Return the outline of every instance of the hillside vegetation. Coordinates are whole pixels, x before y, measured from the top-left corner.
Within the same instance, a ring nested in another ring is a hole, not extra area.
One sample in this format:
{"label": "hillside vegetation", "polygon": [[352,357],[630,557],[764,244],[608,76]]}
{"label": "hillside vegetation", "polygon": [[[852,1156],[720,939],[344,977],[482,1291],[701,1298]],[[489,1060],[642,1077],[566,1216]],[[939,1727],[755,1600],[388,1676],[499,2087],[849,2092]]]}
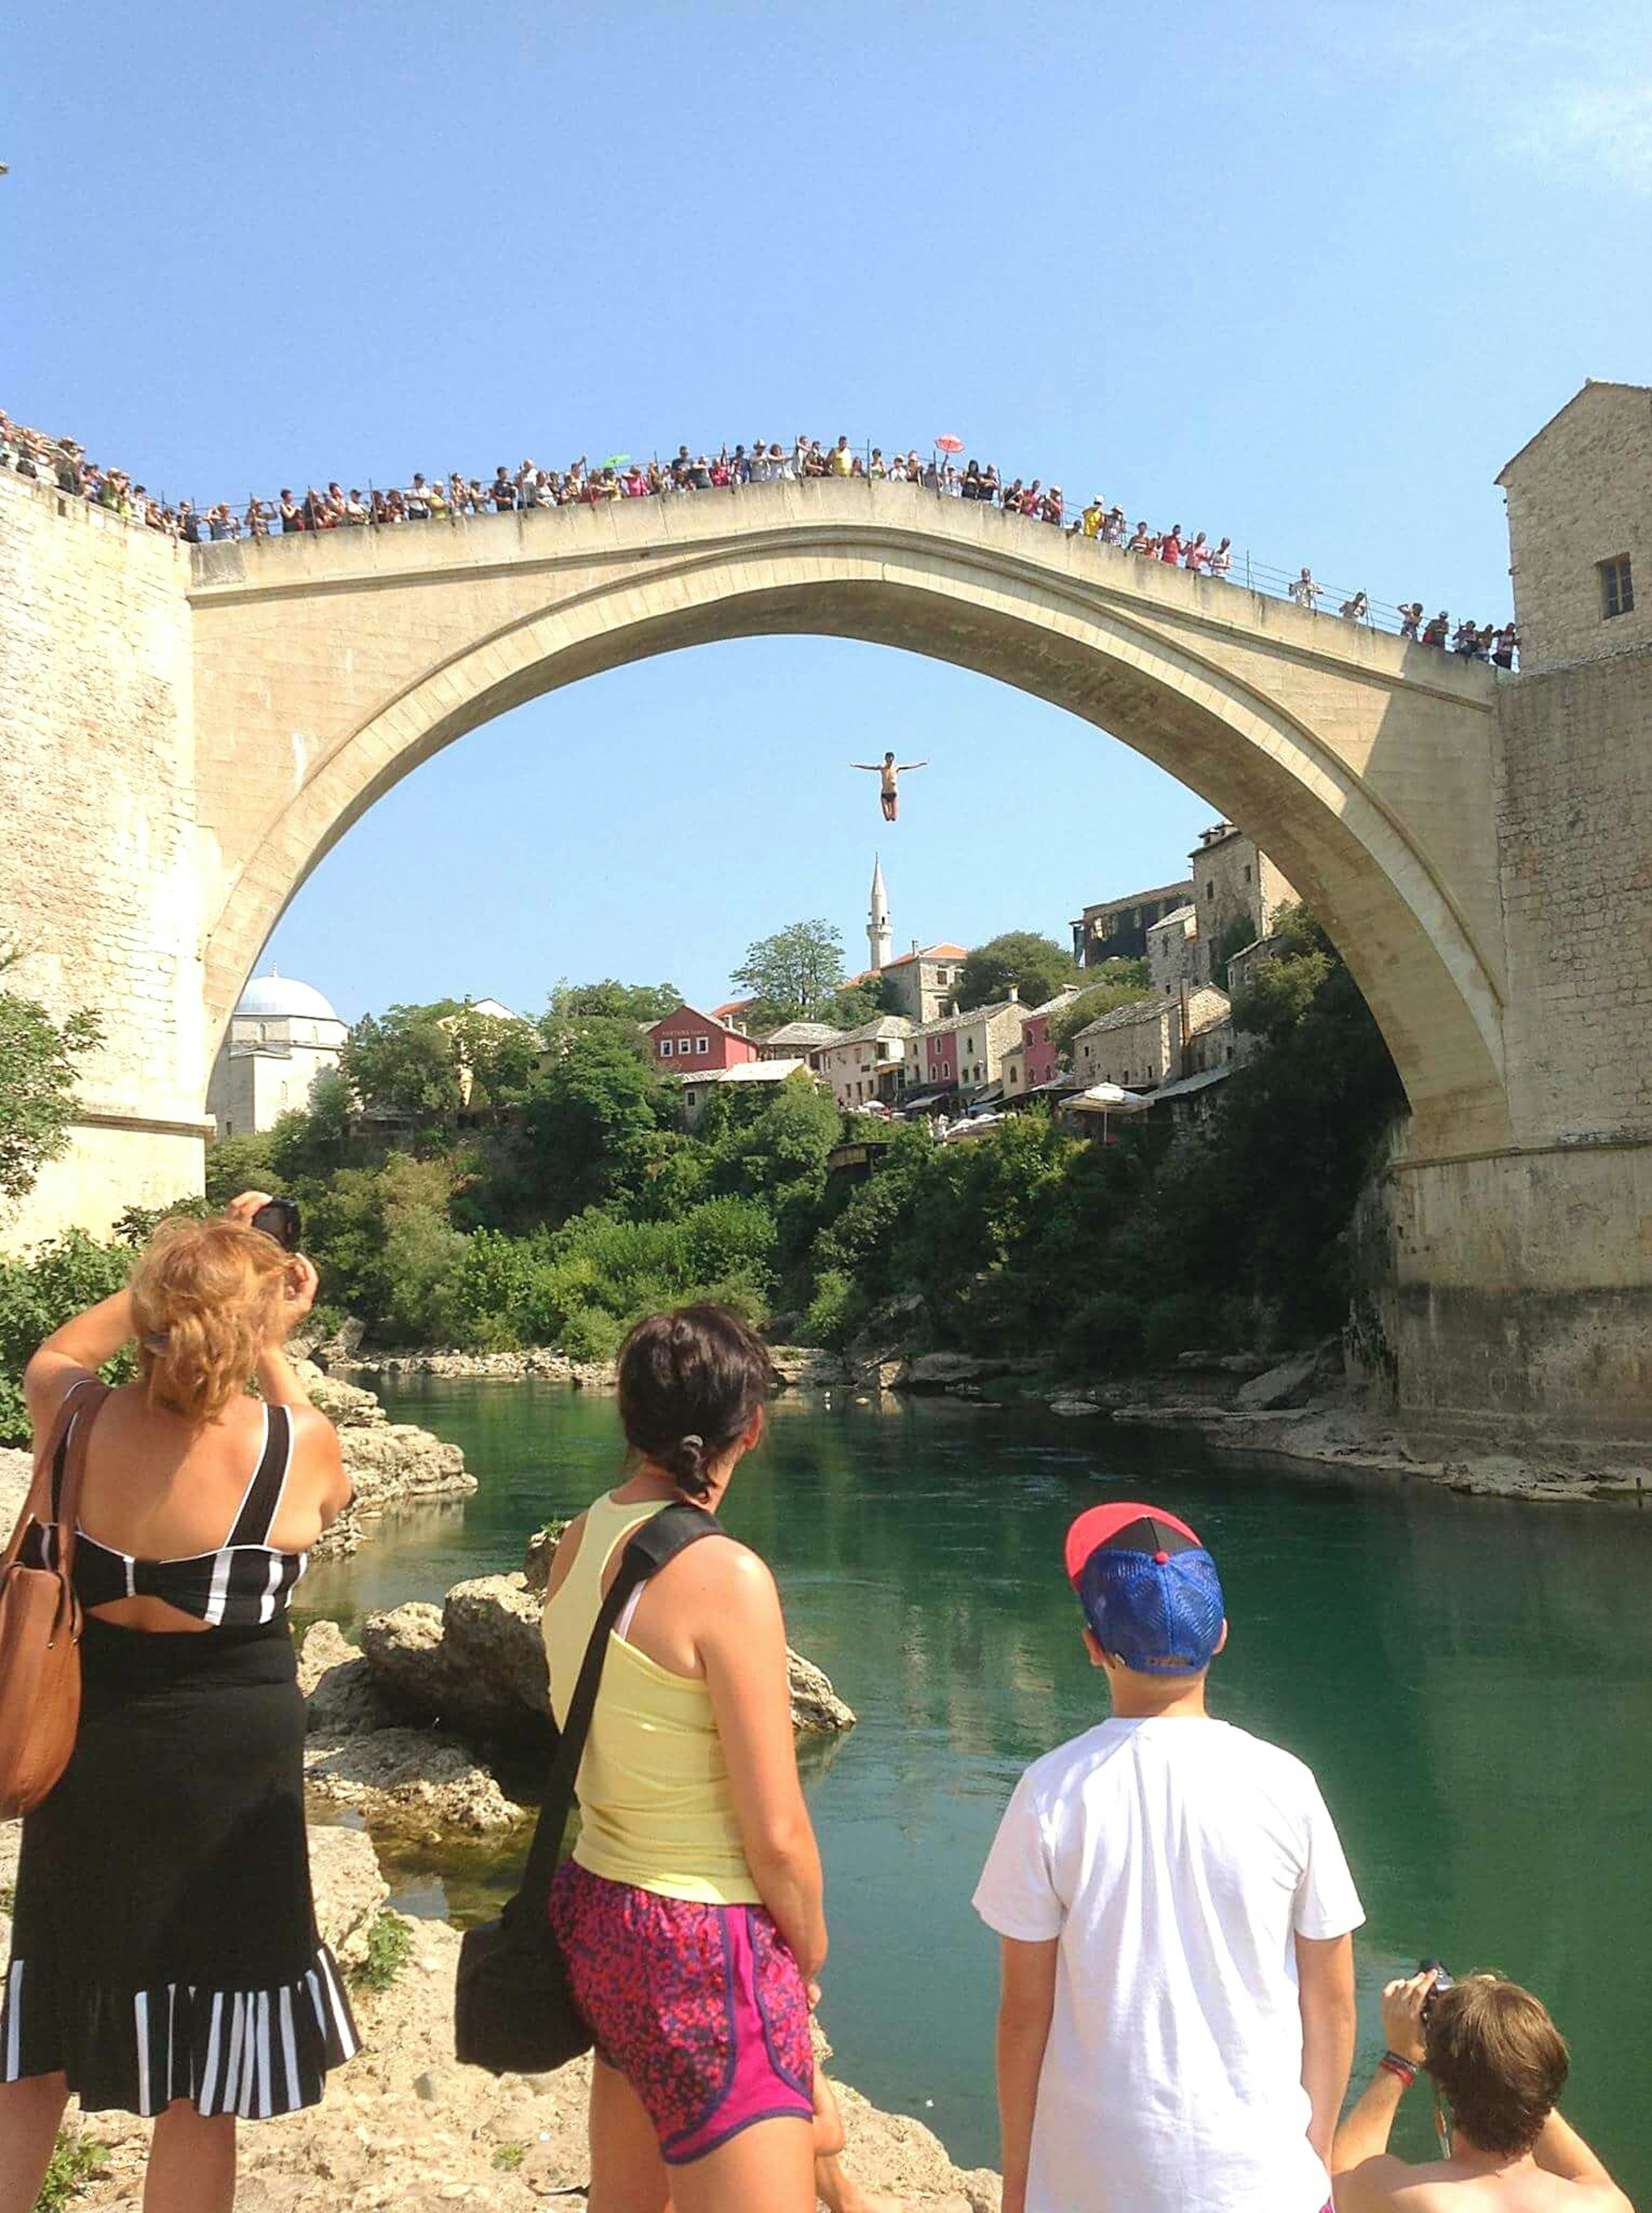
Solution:
{"label": "hillside vegetation", "polygon": [[[267,1137],[223,1142],[208,1154],[208,1204],[255,1185],[298,1198],[329,1319],[357,1315],[377,1342],[496,1350],[548,1344],[583,1359],[611,1356],[633,1320],[656,1307],[711,1297],[828,1347],[844,1345],[894,1301],[907,1338],[924,1345],[1044,1355],[1090,1375],[1167,1360],[1183,1349],[1296,1341],[1339,1326],[1350,1293],[1345,1228],[1383,1130],[1405,1105],[1392,1062],[1353,980],[1318,926],[1300,912],[1284,919],[1285,956],[1260,970],[1234,1016],[1266,1049],[1218,1089],[1203,1121],[1174,1129],[1155,1117],[1104,1148],[1072,1137],[1033,1108],[966,1143],[937,1144],[928,1125],[844,1119],[822,1088],[801,1075],[765,1094],[715,1093],[697,1131],[682,1128],[675,1088],[654,1072],[631,1011],[588,1012],[565,991],[533,1039],[493,1025],[463,1046],[473,1087],[467,1111],[447,1009],[399,1009],[357,1026],[339,1076],[322,1079],[309,1112],[287,1115]],[[58,1316],[115,1283],[154,1217],[135,1211],[110,1246],[75,1236],[0,1269],[0,1424],[20,1434],[15,1380],[23,1358]],[[878,1147],[873,1174],[858,1180],[829,1171],[828,1160],[848,1131]],[[606,1008],[622,987],[602,986],[591,997]]]}

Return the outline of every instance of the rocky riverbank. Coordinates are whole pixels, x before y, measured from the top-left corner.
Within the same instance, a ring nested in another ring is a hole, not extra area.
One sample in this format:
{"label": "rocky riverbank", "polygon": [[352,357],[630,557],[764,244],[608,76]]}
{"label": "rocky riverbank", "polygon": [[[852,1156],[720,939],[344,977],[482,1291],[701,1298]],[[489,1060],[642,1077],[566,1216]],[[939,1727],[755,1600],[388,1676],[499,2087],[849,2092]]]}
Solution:
{"label": "rocky riverbank", "polygon": [[[584,2125],[589,2061],[544,2076],[494,2077],[456,2064],[451,2011],[460,1933],[442,1921],[405,1918],[383,1911],[388,1893],[369,1839],[359,1831],[312,1829],[311,1851],[321,1932],[350,1971],[352,2002],[365,2048],[331,2081],[324,2103],[307,2112],[241,2129],[239,2213],[442,2213],[467,2204],[495,2213],[529,2213],[552,2199],[581,2199],[589,2173]],[[899,2193],[918,2213],[997,2213],[1001,2196],[996,2175],[955,2169],[934,2134],[910,2118],[881,2112],[848,2088],[840,2089],[850,2165],[868,2185]],[[79,2118],[71,2107],[69,2132],[104,2152],[104,2166],[74,2203],[89,2213],[138,2213],[149,2125],[112,2112]],[[14,1877],[15,1825],[0,1832],[0,1898]],[[0,1946],[9,1949],[9,1922],[0,1912]]]}
{"label": "rocky riverbank", "polygon": [[[300,1656],[300,1680],[309,1706],[305,1775],[313,1799],[357,1814],[384,1838],[440,1843],[456,1835],[479,1837],[509,1830],[528,1817],[503,1790],[486,1755],[491,1753],[536,1775],[550,1747],[548,1678],[539,1621],[551,1548],[543,1535],[530,1541],[524,1572],[477,1578],[453,1588],[441,1606],[416,1601],[367,1619],[357,1647],[332,1623],[317,1623],[307,1635]],[[855,1716],[821,1671],[796,1653],[789,1655],[794,1728],[802,1737],[837,1734],[854,1726]]]}
{"label": "rocky riverbank", "polygon": [[[846,1391],[859,1396],[939,1394],[969,1402],[1009,1398],[1046,1405],[1058,1416],[1187,1430],[1217,1450],[1267,1456],[1302,1465],[1431,1482],[1463,1493],[1548,1503],[1635,1500],[1652,1489],[1652,1454],[1581,1440],[1445,1441],[1400,1423],[1393,1413],[1369,1405],[1346,1377],[1340,1340],[1333,1338],[1289,1354],[1188,1352],[1164,1370],[1128,1376],[1073,1377],[1038,1358],[899,1350],[887,1332],[871,1332],[840,1354],[808,1347],[771,1347],[777,1377],[783,1388]],[[575,1363],[552,1350],[488,1354],[432,1350],[379,1356],[370,1373],[553,1379],[586,1388],[613,1388],[613,1363]]]}
{"label": "rocky riverbank", "polygon": [[[375,1395],[301,1359],[296,1369],[315,1405],[335,1424],[343,1461],[355,1490],[353,1503],[314,1547],[314,1558],[347,1555],[355,1552],[385,1515],[405,1507],[467,1497],[477,1489],[476,1478],[466,1469],[462,1450],[418,1425],[391,1422]],[[30,1454],[20,1448],[0,1448],[0,1531],[9,1533],[27,1497],[32,1469]]]}
{"label": "rocky riverbank", "polygon": [[[453,1378],[533,1379],[564,1382],[576,1388],[607,1391],[616,1388],[617,1376],[614,1362],[577,1362],[551,1348],[536,1347],[510,1351],[471,1352],[436,1348],[388,1352],[354,1349],[329,1358],[329,1369],[381,1375],[424,1375]],[[852,1369],[841,1356],[817,1348],[775,1344],[769,1349],[776,1381],[782,1388],[824,1387],[844,1384],[852,1380]]]}
{"label": "rocky riverbank", "polygon": [[336,1425],[343,1461],[356,1491],[351,1505],[323,1536],[315,1550],[317,1558],[351,1553],[386,1514],[405,1506],[470,1496],[477,1488],[476,1478],[466,1471],[461,1449],[415,1424],[390,1422],[374,1393],[323,1370],[311,1360],[299,1360],[296,1369],[314,1403]]}

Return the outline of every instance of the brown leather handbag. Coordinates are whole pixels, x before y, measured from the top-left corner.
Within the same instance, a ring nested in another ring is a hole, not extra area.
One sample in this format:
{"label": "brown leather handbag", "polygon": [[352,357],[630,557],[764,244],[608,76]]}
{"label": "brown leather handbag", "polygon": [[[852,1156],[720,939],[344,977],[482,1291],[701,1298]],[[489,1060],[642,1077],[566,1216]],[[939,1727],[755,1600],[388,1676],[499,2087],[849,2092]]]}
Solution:
{"label": "brown leather handbag", "polygon": [[[82,1385],[66,1399],[37,1462],[28,1498],[0,1564],[0,1819],[12,1819],[34,1810],[57,1785],[73,1753],[80,1714],[82,1610],[71,1584],[78,1512],[88,1433],[109,1389],[96,1380]],[[25,1542],[34,1524],[44,1533],[27,1547],[32,1565],[24,1558]]]}

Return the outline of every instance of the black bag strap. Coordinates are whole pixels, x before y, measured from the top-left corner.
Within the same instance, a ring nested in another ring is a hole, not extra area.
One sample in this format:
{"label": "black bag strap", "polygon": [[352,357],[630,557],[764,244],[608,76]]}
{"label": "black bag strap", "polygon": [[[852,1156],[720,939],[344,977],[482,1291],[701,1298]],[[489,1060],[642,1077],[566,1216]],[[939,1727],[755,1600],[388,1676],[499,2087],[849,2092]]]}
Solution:
{"label": "black bag strap", "polygon": [[527,1911],[543,1923],[545,1905],[560,1857],[562,1840],[575,1800],[577,1777],[600,1683],[608,1639],[629,1598],[638,1586],[691,1545],[707,1537],[727,1535],[714,1514],[683,1501],[668,1505],[642,1525],[627,1541],[617,1574],[599,1609],[552,1765],[536,1827],[516,1895],[507,1912],[509,1918]]}

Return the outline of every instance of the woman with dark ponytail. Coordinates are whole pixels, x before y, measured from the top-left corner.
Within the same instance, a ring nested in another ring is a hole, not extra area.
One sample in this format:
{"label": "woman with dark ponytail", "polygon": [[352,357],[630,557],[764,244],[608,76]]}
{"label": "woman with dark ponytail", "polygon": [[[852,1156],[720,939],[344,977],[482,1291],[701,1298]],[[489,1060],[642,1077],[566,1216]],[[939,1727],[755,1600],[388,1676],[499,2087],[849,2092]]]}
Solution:
{"label": "woman with dark ponytail", "polygon": [[[816,2201],[812,1987],[826,1956],[820,1861],[798,1778],[791,1721],[785,1631],[772,1574],[755,1553],[728,1539],[693,1544],[639,1588],[613,1630],[578,1782],[582,1832],[552,1887],[551,1916],[596,2048],[590,2102],[590,2213],[810,2213]],[[731,1312],[707,1304],[651,1317],[634,1328],[619,1358],[619,1407],[631,1454],[625,1482],[596,1500],[561,1539],[549,1580],[544,1624],[553,1710],[564,1720],[595,1619],[629,1537],[664,1506],[686,1499],[716,1511],[741,1461],[761,1441],[771,1373],[763,1342]],[[821,2182],[845,2208],[887,2204],[856,2195],[823,2156]]]}

